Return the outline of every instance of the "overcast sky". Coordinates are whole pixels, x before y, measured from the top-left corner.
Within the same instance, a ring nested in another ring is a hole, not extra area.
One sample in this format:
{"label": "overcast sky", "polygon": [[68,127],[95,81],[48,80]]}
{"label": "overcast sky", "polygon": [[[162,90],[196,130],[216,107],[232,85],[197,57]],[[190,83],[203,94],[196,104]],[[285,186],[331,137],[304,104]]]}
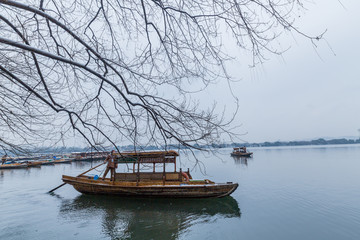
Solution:
{"label": "overcast sky", "polygon": [[[250,58],[243,55],[243,52],[231,48],[230,43],[228,49],[236,59],[228,68],[230,74],[241,81],[232,84],[232,89],[240,103],[240,110],[233,124],[242,126],[235,133],[244,134],[240,139],[247,142],[306,140],[324,138],[359,137],[360,121],[360,25],[360,0],[315,0],[306,3],[307,12],[303,13],[296,23],[297,27],[307,34],[315,36],[327,30],[322,41],[318,42],[316,47],[307,39],[295,34],[287,33],[279,39],[279,43],[274,42],[285,49],[290,46],[292,47],[281,56],[268,55],[268,61],[254,68],[249,68]],[[205,107],[214,100],[218,102],[218,108],[226,107],[228,117],[234,112],[234,100],[229,93],[228,86],[224,81],[218,84],[210,87],[197,95]],[[224,138],[218,140],[229,141]]]}
{"label": "overcast sky", "polygon": [[[319,42],[315,49],[309,41],[298,36],[293,37],[289,35],[281,40],[283,46],[291,45],[290,49],[280,57],[272,55],[268,61],[254,69],[249,69],[239,55],[238,62],[229,68],[232,74],[241,78],[241,82],[233,84],[233,89],[240,101],[241,109],[234,123],[243,124],[237,133],[248,133],[241,138],[249,142],[301,140],[329,137],[334,138],[352,136],[359,136],[360,122],[360,67],[359,63],[360,51],[360,0],[341,0],[342,5],[336,0],[317,0],[307,4],[308,12],[302,16],[297,24],[305,33],[316,35],[328,29],[324,36],[326,41]],[[216,92],[219,105],[229,103],[233,101],[221,86],[206,91],[209,96]]]}

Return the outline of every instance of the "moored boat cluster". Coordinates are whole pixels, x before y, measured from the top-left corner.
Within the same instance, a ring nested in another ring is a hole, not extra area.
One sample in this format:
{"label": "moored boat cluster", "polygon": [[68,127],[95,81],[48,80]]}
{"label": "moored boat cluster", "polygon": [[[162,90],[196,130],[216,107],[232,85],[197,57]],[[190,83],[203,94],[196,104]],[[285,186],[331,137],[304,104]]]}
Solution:
{"label": "moored boat cluster", "polygon": [[103,152],[94,154],[92,153],[84,153],[80,152],[78,153],[73,153],[62,155],[58,155],[50,154],[38,156],[33,156],[11,157],[3,156],[2,161],[0,166],[0,170],[5,169],[20,169],[32,167],[39,167],[42,165],[50,165],[66,163],[70,163],[73,161],[89,161],[104,160],[109,152]]}

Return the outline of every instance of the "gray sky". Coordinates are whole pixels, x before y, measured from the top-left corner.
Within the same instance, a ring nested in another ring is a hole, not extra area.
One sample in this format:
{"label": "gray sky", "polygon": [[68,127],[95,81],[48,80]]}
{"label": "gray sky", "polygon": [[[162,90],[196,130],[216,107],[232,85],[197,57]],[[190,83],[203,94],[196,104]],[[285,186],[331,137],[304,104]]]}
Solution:
{"label": "gray sky", "polygon": [[[327,29],[325,40],[318,43],[316,48],[307,40],[295,35],[283,36],[280,40],[281,47],[291,46],[291,48],[280,57],[276,56],[269,56],[269,60],[253,69],[249,69],[243,57],[238,56],[238,61],[229,68],[232,75],[241,78],[241,82],[233,84],[233,89],[240,101],[241,109],[234,123],[243,125],[237,133],[248,133],[241,138],[249,142],[300,140],[327,137],[334,138],[352,136],[359,136],[360,122],[360,73],[359,59],[360,55],[360,13],[359,15],[360,1],[356,0],[326,0],[317,0],[306,5],[308,10],[296,24],[306,33],[317,35]],[[234,100],[218,85],[205,92],[209,97],[216,93],[219,106],[228,105]]]}

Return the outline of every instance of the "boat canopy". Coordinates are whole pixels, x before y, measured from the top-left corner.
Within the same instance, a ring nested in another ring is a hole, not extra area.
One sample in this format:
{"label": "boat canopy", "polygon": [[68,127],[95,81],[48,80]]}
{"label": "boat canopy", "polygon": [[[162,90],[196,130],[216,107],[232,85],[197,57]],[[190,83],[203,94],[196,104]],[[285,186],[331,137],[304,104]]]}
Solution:
{"label": "boat canopy", "polygon": [[120,163],[175,163],[176,161],[176,157],[179,156],[178,152],[174,151],[175,150],[172,150],[168,151],[162,151],[140,152],[128,152],[116,153],[117,162]]}

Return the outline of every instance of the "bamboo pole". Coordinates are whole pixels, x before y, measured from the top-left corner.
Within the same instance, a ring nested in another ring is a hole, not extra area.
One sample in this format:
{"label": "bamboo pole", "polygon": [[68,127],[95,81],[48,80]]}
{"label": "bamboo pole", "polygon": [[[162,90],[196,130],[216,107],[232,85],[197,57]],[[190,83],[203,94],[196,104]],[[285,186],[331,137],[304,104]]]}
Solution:
{"label": "bamboo pole", "polygon": [[163,185],[165,185],[166,178],[165,173],[166,169],[164,168],[166,167],[165,164],[165,155],[163,158]]}
{"label": "bamboo pole", "polygon": [[140,178],[140,158],[141,160],[140,156],[137,161],[138,161],[137,164],[137,179],[136,186],[140,185],[139,184]]}

